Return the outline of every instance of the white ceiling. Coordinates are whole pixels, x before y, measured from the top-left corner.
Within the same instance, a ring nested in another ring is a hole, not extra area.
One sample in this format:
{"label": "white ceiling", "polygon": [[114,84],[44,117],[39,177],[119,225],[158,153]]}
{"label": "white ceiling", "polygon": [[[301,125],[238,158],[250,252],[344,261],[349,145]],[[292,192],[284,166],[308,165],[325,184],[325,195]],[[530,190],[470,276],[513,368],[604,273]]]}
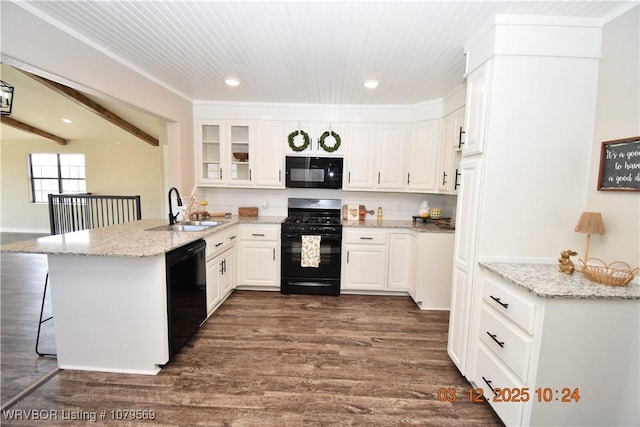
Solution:
{"label": "white ceiling", "polygon": [[[442,97],[462,83],[464,65],[463,46],[478,29],[486,28],[496,14],[534,15],[608,18],[638,2],[602,1],[285,1],[42,1],[16,3],[116,58],[189,100],[210,100],[333,104],[412,104]],[[239,78],[243,83],[234,89],[224,86],[223,79],[229,76]],[[375,79],[381,82],[380,88],[372,91],[362,87],[364,79]]]}
{"label": "white ceiling", "polygon": [[[442,97],[463,83],[464,44],[479,30],[487,27],[496,14],[584,17],[607,21],[639,1],[438,1],[172,1],[144,0],[140,1],[19,1],[14,3],[103,52],[188,100],[203,100],[329,104],[413,104]],[[70,140],[89,139],[111,141],[132,137],[118,128],[2,63],[2,79],[16,86],[16,98],[12,117]],[[158,120],[115,103],[94,99],[152,135],[158,137]],[[2,140],[34,139],[33,135],[2,125]],[[243,81],[239,87],[229,88],[222,80],[230,75]],[[365,79],[380,80],[380,88],[366,90],[362,84]],[[74,125],[62,125],[62,116],[74,117]]]}

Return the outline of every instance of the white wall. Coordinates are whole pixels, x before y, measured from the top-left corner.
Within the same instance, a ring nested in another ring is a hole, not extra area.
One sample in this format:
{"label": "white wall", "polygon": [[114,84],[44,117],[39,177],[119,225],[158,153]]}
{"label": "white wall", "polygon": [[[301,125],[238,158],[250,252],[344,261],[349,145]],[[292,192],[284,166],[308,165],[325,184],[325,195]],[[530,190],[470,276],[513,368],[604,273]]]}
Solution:
{"label": "white wall", "polygon": [[33,204],[30,199],[30,187],[28,169],[28,153],[81,153],[85,155],[85,167],[88,192],[104,195],[141,195],[142,212],[143,218],[159,218],[163,210],[162,186],[161,153],[159,147],[153,147],[132,136],[116,142],[108,143],[92,141],[71,141],[63,147],[44,140],[22,141],[11,141],[3,140],[0,152],[1,169],[0,180],[2,184],[0,217],[2,221],[0,227],[0,231],[49,233],[50,229],[47,204]]}
{"label": "white wall", "polygon": [[640,7],[637,7],[605,25],[603,29],[602,48],[602,57],[600,61],[595,125],[591,152],[590,175],[585,210],[602,212],[605,228],[605,234],[592,236],[589,256],[601,258],[606,262],[623,261],[634,267],[640,266],[640,193],[620,191],[597,191],[598,172],[600,160],[601,142],[605,141],[640,136]]}

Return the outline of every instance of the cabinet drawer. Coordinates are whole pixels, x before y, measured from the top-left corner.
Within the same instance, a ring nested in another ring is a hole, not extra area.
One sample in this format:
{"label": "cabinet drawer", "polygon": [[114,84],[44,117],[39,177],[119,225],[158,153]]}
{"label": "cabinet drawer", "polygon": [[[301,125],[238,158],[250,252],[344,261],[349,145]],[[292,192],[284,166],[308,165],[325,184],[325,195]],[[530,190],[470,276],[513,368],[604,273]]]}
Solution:
{"label": "cabinet drawer", "polygon": [[494,401],[494,394],[492,390],[497,388],[504,389],[508,388],[516,392],[522,391],[523,385],[511,379],[497,360],[492,357],[490,352],[486,350],[481,343],[478,349],[476,362],[475,377],[474,379],[476,387],[481,387],[484,391],[484,395],[506,426],[514,426],[521,425],[524,404],[520,402],[510,402],[512,401],[500,402]]}
{"label": "cabinet drawer", "polygon": [[207,259],[218,253],[224,249],[230,244],[227,239],[227,234],[224,232],[219,232],[205,237],[206,247],[206,253]]}
{"label": "cabinet drawer", "polygon": [[484,305],[482,309],[480,321],[480,339],[507,367],[511,369],[522,382],[526,382],[530,361],[532,339],[527,335],[521,332],[502,316]]}
{"label": "cabinet drawer", "polygon": [[533,333],[537,304],[528,298],[536,298],[520,294],[515,288],[516,285],[511,285],[504,283],[497,277],[492,277],[485,275],[483,286],[483,300],[490,306],[522,328],[531,335]]}
{"label": "cabinet drawer", "polygon": [[277,241],[280,239],[280,226],[264,226],[242,225],[240,228],[240,239],[244,240]]}
{"label": "cabinet drawer", "polygon": [[344,242],[347,243],[374,244],[387,244],[387,238],[388,234],[387,231],[382,230],[368,229],[344,229]]}

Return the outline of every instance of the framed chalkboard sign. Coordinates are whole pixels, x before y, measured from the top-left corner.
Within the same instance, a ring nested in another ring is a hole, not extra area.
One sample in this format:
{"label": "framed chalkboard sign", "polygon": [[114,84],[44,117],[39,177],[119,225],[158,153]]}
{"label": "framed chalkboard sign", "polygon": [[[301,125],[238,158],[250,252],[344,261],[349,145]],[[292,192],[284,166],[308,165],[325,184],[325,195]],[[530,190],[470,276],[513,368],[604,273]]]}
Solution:
{"label": "framed chalkboard sign", "polygon": [[640,137],[629,138],[611,141],[606,141],[602,142],[598,183],[598,190],[607,191],[640,191]]}

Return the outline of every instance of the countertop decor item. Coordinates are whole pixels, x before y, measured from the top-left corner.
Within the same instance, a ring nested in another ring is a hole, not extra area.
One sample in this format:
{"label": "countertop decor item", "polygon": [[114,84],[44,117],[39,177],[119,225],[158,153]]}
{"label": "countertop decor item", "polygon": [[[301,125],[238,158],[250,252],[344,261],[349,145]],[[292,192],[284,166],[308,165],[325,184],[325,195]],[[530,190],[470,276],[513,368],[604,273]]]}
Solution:
{"label": "countertop decor item", "polygon": [[258,207],[239,207],[238,214],[241,217],[257,217],[258,215]]}
{"label": "countertop decor item", "polygon": [[[302,130],[295,130],[288,135],[288,144],[291,149],[296,152],[300,152],[305,150],[309,147],[310,143],[310,139],[309,134]],[[296,145],[295,138],[299,135],[303,135],[303,143],[300,145]]]}
{"label": "countertop decor item", "polygon": [[442,208],[430,208],[429,211],[429,217],[435,220],[437,219],[441,219],[443,215],[443,213]]}
{"label": "countertop decor item", "polygon": [[[319,143],[323,150],[330,153],[336,151],[340,147],[341,143],[341,137],[336,132],[332,131],[326,131],[320,136]],[[331,146],[327,145],[325,141],[328,136],[332,136],[336,142]]]}
{"label": "countertop decor item", "polygon": [[361,221],[365,220],[366,214],[374,215],[376,213],[372,210],[367,210],[365,206],[363,205],[359,205],[358,214],[359,212],[359,218],[357,218]]}
{"label": "countertop decor item", "polygon": [[590,280],[602,284],[613,286],[627,286],[640,269],[637,267],[633,269],[626,263],[618,261],[608,264],[597,258],[590,258],[585,261],[579,260],[584,275]]}
{"label": "countertop decor item", "polygon": [[584,253],[581,259],[583,264],[586,264],[586,260],[588,259],[588,255],[590,243],[591,234],[597,234],[601,235],[604,234],[604,227],[601,213],[597,212],[590,212],[584,211],[581,215],[575,229],[576,232],[586,233],[586,241]]}
{"label": "countertop decor item", "polygon": [[567,274],[571,274],[575,272],[575,266],[569,257],[577,255],[577,252],[571,250],[566,250],[561,252],[561,257],[558,259],[559,263],[559,271]]}

